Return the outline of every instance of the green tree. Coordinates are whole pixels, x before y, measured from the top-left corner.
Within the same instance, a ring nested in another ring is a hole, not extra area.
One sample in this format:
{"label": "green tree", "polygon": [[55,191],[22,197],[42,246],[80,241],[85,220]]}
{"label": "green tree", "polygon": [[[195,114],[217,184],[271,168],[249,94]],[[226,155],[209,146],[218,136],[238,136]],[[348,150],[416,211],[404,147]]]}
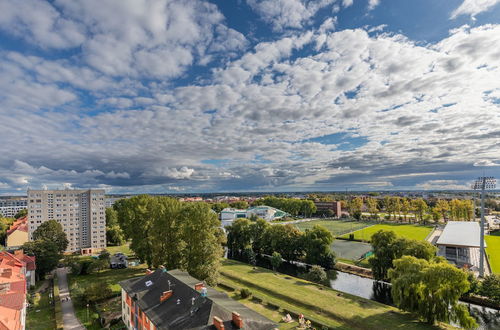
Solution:
{"label": "green tree", "polygon": [[250,231],[251,243],[253,251],[258,254],[262,254],[264,250],[266,245],[265,238],[265,232],[269,229],[271,225],[267,221],[263,219],[258,219],[250,224]]}
{"label": "green tree", "polygon": [[247,209],[249,206],[248,202],[242,200],[240,201],[231,202],[230,205],[229,203],[230,207],[238,209]]}
{"label": "green tree", "polygon": [[7,231],[14,221],[14,219],[13,218],[9,218],[1,217],[0,215],[0,244],[2,245],[6,245]]}
{"label": "green tree", "polygon": [[253,234],[250,220],[245,218],[241,218],[234,221],[230,226],[226,227],[227,233],[227,242],[228,248],[234,251],[242,251],[248,247],[251,246]]}
{"label": "green tree", "polygon": [[348,203],[348,207],[350,215],[354,218],[360,221],[362,213],[363,201],[361,197],[357,197],[353,199],[351,199]]}
{"label": "green tree", "polygon": [[60,253],[64,252],[67,248],[69,242],[63,229],[62,225],[55,220],[49,220],[44,222],[34,231],[32,236],[34,241],[40,240],[42,241],[46,241],[54,243],[57,247]]}
{"label": "green tree", "polygon": [[26,254],[36,256],[36,274],[39,279],[43,279],[44,275],[56,268],[61,257],[60,249],[56,242],[45,240],[37,240],[24,243],[22,248]]}
{"label": "green tree", "polygon": [[424,222],[424,217],[426,213],[428,210],[428,206],[426,202],[422,198],[418,198],[414,200],[413,199],[412,204],[413,208],[415,212],[415,214],[418,220],[422,223]]}
{"label": "green tree", "polygon": [[500,275],[495,274],[491,274],[493,275],[486,276],[484,280],[480,286],[479,293],[481,295],[487,297],[491,299],[496,303],[500,303]]}
{"label": "green tree", "polygon": [[407,217],[411,210],[412,210],[411,206],[411,202],[406,198],[403,198],[402,202],[401,203],[401,212],[403,213],[404,217],[404,221],[407,221]]}
{"label": "green tree", "polygon": [[327,269],[332,269],[335,263],[335,257],[331,249],[331,246],[334,240],[334,236],[325,228],[316,224],[312,229],[306,229],[305,233],[303,236],[303,245],[305,253],[305,262],[309,264],[314,264],[319,265]]}
{"label": "green tree", "polygon": [[271,255],[275,251],[280,253],[285,260],[292,261],[298,260],[304,256],[304,250],[302,238],[304,234],[294,226],[290,224],[285,225],[273,225],[267,230],[265,239],[267,243],[265,253]]}
{"label": "green tree", "polygon": [[324,269],[321,266],[317,265],[313,265],[305,276],[305,278],[309,281],[321,284],[325,284],[328,278],[326,273]]}
{"label": "green tree", "polygon": [[375,280],[388,280],[388,270],[393,267],[393,261],[405,255],[421,258],[427,260],[432,260],[435,256],[438,249],[428,242],[413,240],[401,237],[397,237],[393,231],[380,230],[372,236],[371,240],[374,256],[369,260]]}
{"label": "green tree", "polygon": [[449,323],[451,321],[459,322],[462,327],[470,329],[477,326],[476,322],[469,314],[465,305],[458,304],[458,299],[469,290],[469,284],[466,273],[445,262],[432,262],[410,256],[405,256],[400,259],[394,261],[394,269],[389,270],[389,276],[391,280],[392,286],[391,290],[393,299],[396,306],[405,311],[415,313],[430,324],[434,324],[437,320]]}
{"label": "green tree", "polygon": [[28,212],[28,210],[27,209],[23,209],[19,211],[14,216],[15,219],[18,219],[22,217],[27,216]]}
{"label": "green tree", "polygon": [[110,245],[121,245],[125,243],[125,236],[118,222],[118,214],[116,210],[112,208],[106,208],[105,212],[106,218],[106,233],[107,243]]}
{"label": "green tree", "polygon": [[229,208],[229,204],[224,202],[215,202],[210,205],[211,209],[218,214],[224,209],[227,208]]}
{"label": "green tree", "polygon": [[434,211],[440,213],[443,220],[443,221],[447,222],[447,212],[449,211],[450,207],[450,206],[447,200],[439,199],[438,200],[436,203],[436,206],[434,207]]}
{"label": "green tree", "polygon": [[283,261],[282,258],[281,254],[277,252],[273,252],[272,256],[270,261],[273,268],[273,271],[276,271],[281,265]]}
{"label": "green tree", "polygon": [[212,212],[207,203],[189,203],[183,207],[181,214],[181,221],[184,223],[183,228],[183,239],[185,243],[182,253],[184,261],[184,267],[193,277],[206,281],[211,285],[216,284],[218,276],[218,271],[223,254],[222,243],[218,234],[220,225],[217,215]]}
{"label": "green tree", "polygon": [[93,283],[86,287],[84,291],[80,297],[85,304],[90,303],[95,303],[106,298],[110,297],[113,293],[112,289],[108,283],[104,281],[98,281]]}
{"label": "green tree", "polygon": [[378,212],[379,212],[377,200],[374,198],[372,197],[368,197],[366,201],[368,209],[368,211],[373,219],[378,219]]}

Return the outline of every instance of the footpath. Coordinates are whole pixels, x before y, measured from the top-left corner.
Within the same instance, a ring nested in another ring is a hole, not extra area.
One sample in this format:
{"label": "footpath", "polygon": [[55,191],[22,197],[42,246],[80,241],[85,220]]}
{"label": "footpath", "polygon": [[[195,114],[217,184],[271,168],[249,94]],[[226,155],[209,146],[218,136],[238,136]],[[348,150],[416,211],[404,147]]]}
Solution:
{"label": "footpath", "polygon": [[67,280],[67,272],[66,268],[58,268],[57,271],[59,291],[59,296],[61,301],[61,305],[63,317],[63,324],[64,330],[85,330],[85,328],[78,319],[75,314],[73,305],[72,301],[70,297],[68,285]]}

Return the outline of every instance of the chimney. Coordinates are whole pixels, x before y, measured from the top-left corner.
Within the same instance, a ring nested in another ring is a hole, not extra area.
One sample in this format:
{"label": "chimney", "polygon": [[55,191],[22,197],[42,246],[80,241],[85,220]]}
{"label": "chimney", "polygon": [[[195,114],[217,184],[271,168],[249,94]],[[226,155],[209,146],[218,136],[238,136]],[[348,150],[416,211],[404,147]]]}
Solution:
{"label": "chimney", "polygon": [[204,286],[204,284],[202,283],[197,283],[196,285],[195,283],[194,289],[197,291],[201,290]]}
{"label": "chimney", "polygon": [[213,319],[213,324],[216,328],[216,329],[220,330],[224,330],[225,329],[224,326],[222,319],[218,318],[220,317],[214,316]]}
{"label": "chimney", "polygon": [[239,313],[233,311],[232,314],[232,321],[236,328],[241,329],[243,328],[243,321]]}
{"label": "chimney", "polygon": [[18,249],[20,250],[15,250],[14,253],[15,256],[20,256],[22,257],[24,253],[23,254],[23,249]]}
{"label": "chimney", "polygon": [[165,301],[170,298],[173,294],[173,291],[171,290],[167,290],[169,291],[164,291],[160,298],[160,301],[161,303]]}

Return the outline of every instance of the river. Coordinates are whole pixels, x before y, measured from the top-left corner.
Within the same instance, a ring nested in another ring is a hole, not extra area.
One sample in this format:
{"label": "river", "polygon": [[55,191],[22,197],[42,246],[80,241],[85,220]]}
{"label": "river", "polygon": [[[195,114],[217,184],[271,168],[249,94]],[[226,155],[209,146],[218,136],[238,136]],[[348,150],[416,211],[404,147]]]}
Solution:
{"label": "river", "polygon": [[[392,301],[390,291],[390,284],[384,282],[380,282],[370,279],[351,274],[338,271],[335,279],[330,279],[330,285],[333,289],[368,299],[374,300],[382,303],[392,305]],[[467,303],[462,303],[469,307],[469,312],[476,320],[479,325],[478,329],[487,330],[500,329],[500,312],[494,309],[489,308]]]}

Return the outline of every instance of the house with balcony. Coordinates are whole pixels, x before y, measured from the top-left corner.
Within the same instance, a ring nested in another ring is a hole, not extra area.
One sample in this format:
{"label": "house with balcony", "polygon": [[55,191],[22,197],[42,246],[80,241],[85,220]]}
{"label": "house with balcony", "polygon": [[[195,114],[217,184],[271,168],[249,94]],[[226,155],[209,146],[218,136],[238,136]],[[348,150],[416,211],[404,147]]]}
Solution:
{"label": "house with balcony", "polygon": [[449,221],[446,225],[442,233],[439,237],[436,243],[438,251],[437,255],[445,257],[449,261],[461,268],[465,267],[475,271],[479,270],[480,258],[480,226],[478,222],[456,221]]}

